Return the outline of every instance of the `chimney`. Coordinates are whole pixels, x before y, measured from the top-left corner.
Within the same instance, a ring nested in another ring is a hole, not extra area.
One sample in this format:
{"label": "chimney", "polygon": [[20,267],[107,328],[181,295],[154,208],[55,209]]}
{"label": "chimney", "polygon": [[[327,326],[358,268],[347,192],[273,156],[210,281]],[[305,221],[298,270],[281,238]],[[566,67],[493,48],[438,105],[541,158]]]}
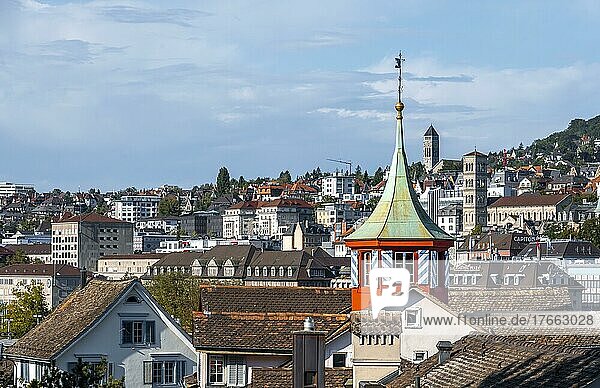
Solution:
{"label": "chimney", "polygon": [[451,353],[452,349],[452,345],[450,341],[439,341],[436,345],[436,346],[438,350],[438,364],[440,365],[450,358]]}
{"label": "chimney", "polygon": [[316,331],[314,321],[311,317],[307,317],[304,321],[304,330],[293,333],[293,388],[325,388],[325,332]]}
{"label": "chimney", "polygon": [[87,284],[87,272],[88,272],[85,267],[80,270],[80,289],[83,289]]}

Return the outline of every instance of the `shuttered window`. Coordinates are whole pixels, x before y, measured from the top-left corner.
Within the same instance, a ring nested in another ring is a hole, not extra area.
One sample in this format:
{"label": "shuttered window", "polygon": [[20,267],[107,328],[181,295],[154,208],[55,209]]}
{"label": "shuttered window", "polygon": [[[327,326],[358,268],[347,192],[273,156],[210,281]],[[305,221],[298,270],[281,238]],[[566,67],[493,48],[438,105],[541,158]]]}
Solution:
{"label": "shuttered window", "polygon": [[227,362],[228,360],[228,386],[242,387],[245,386],[245,361],[243,357],[237,356],[229,356]]}

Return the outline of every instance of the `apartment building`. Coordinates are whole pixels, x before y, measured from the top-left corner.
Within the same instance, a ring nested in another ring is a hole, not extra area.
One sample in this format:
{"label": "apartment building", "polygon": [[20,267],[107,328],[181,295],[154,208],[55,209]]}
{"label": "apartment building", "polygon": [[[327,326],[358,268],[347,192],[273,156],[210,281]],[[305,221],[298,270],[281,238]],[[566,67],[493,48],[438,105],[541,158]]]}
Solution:
{"label": "apartment building", "polygon": [[132,196],[124,196],[120,199],[113,202],[112,216],[121,220],[134,223],[143,218],[157,217],[158,213],[158,205],[161,199],[159,196],[147,195],[136,195]]}
{"label": "apartment building", "polygon": [[40,285],[42,288],[42,293],[49,308],[54,308],[72,292],[80,284],[81,278],[79,269],[67,264],[56,265],[50,264],[15,264],[0,268],[0,302],[6,304],[17,299],[15,295],[15,290],[23,290],[30,285]]}
{"label": "apartment building", "polygon": [[96,271],[98,260],[105,256],[117,254],[133,254],[133,224],[128,222],[94,213],[88,214],[66,217],[52,224],[52,259],[53,263],[67,264]]}
{"label": "apartment building", "polygon": [[339,199],[343,199],[345,194],[354,195],[354,177],[340,173],[335,173],[334,175],[322,178],[322,186],[321,193],[322,197],[333,197]]}
{"label": "apartment building", "polygon": [[560,220],[559,215],[572,204],[572,200],[570,195],[558,194],[551,195],[531,194],[523,194],[516,197],[505,197],[501,198],[489,206],[487,210],[488,216],[488,225],[497,226],[506,226],[508,223],[517,228],[523,228],[527,221],[537,222],[546,221],[555,221]]}
{"label": "apartment building", "polygon": [[259,236],[267,238],[273,238],[281,240],[284,234],[290,232],[295,224],[308,222],[313,220],[314,211],[311,204],[301,199],[278,199],[272,201],[261,203],[256,211],[255,224],[255,231]]}
{"label": "apartment building", "polygon": [[25,195],[33,193],[35,190],[33,185],[27,184],[17,184],[10,182],[0,182],[0,198],[5,197],[11,197],[17,195]]}

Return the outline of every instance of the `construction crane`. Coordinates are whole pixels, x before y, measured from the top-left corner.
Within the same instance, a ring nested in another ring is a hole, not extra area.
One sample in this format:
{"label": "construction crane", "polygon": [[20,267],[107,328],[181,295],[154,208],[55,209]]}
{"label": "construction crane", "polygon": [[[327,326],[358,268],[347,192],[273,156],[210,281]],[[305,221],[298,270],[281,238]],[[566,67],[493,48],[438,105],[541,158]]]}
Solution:
{"label": "construction crane", "polygon": [[352,166],[352,161],[348,161],[336,159],[327,158],[326,160],[337,163],[344,164],[348,166],[349,166],[349,174],[351,174],[353,173]]}

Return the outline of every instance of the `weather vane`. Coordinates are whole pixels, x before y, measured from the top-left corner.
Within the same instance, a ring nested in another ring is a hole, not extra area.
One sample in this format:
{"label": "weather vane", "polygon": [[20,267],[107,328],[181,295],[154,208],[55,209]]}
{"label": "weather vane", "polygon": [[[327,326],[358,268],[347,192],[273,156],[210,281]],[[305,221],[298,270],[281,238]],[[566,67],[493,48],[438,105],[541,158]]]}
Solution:
{"label": "weather vane", "polygon": [[406,59],[402,58],[401,50],[398,55],[399,56],[395,58],[396,63],[395,68],[399,69],[398,70],[398,102],[401,102],[402,86],[402,62]]}

